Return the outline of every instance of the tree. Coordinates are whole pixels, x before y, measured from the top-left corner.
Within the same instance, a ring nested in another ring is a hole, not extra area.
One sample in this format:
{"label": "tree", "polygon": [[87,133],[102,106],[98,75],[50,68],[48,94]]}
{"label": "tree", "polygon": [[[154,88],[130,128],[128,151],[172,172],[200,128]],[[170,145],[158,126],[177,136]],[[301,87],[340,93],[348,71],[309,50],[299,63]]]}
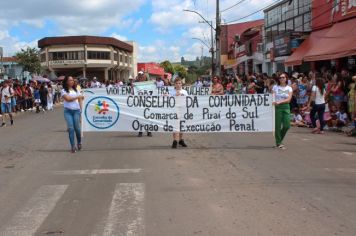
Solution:
{"label": "tree", "polygon": [[187,76],[186,80],[186,84],[192,84],[196,81],[198,77],[197,74],[193,73],[195,74],[190,74],[190,72]]}
{"label": "tree", "polygon": [[160,62],[161,67],[163,67],[165,71],[165,72],[170,73],[173,75],[175,73],[174,68],[171,63],[171,62],[167,60],[165,61],[161,63]]}
{"label": "tree", "polygon": [[192,65],[188,67],[188,73],[191,74],[196,74],[198,69],[198,67],[194,65]]}
{"label": "tree", "polygon": [[23,70],[26,71],[30,72],[31,74],[35,73],[37,74],[41,72],[41,66],[39,54],[39,50],[35,48],[32,48],[28,47],[25,49],[21,49],[21,52],[17,52],[15,56],[16,56],[16,59],[19,65],[23,66]]}
{"label": "tree", "polygon": [[174,68],[174,69],[178,74],[180,78],[186,78],[188,74],[187,70],[184,66],[180,65],[176,65]]}

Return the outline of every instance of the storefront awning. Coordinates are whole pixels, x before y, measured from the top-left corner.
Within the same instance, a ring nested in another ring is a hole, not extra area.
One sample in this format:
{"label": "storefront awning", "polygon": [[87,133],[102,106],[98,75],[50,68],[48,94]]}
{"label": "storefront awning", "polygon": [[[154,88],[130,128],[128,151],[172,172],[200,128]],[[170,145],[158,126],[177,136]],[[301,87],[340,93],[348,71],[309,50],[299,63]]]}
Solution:
{"label": "storefront awning", "polygon": [[334,24],[327,32],[324,36],[319,38],[316,45],[304,56],[304,61],[313,61],[328,60],[340,58],[349,56],[356,55],[356,18],[355,18],[338,23]]}
{"label": "storefront awning", "polygon": [[329,30],[329,28],[313,32],[310,35],[293,53],[292,55],[288,57],[285,61],[285,65],[288,66],[294,66],[301,65],[305,56],[306,55],[312,50],[316,47],[320,40]]}

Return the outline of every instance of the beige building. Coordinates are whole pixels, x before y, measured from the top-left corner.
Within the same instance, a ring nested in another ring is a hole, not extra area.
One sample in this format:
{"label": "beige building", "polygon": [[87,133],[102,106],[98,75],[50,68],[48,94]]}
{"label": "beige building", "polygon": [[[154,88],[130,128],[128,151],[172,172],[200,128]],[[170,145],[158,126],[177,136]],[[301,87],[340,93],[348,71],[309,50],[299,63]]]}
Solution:
{"label": "beige building", "polygon": [[123,42],[114,38],[108,37],[84,36],[69,36],[65,37],[47,37],[38,41],[38,46],[41,50],[41,66],[49,73],[53,72],[58,76],[65,75],[69,75],[91,79],[97,77],[101,81],[121,79],[126,80],[133,78],[137,75],[137,46],[135,42]]}

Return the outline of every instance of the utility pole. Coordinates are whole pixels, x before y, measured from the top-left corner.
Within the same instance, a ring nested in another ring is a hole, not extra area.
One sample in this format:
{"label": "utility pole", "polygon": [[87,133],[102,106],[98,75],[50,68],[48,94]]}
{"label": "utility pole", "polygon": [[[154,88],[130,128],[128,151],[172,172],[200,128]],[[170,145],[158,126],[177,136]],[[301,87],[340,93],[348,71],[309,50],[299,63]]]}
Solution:
{"label": "utility pole", "polygon": [[215,34],[216,40],[216,74],[217,76],[221,76],[221,58],[220,60],[221,55],[221,51],[220,46],[221,48],[220,41],[220,35],[221,31],[220,24],[220,13],[219,4],[219,0],[216,0],[216,36]]}
{"label": "utility pole", "polygon": [[[215,66],[214,59],[215,61],[214,54],[215,54],[214,49],[213,31],[213,28],[211,27],[210,26],[211,30],[211,46],[210,50],[211,54],[211,62],[212,72],[212,76],[216,75],[215,74],[216,69]],[[211,24],[212,26],[212,21]]]}

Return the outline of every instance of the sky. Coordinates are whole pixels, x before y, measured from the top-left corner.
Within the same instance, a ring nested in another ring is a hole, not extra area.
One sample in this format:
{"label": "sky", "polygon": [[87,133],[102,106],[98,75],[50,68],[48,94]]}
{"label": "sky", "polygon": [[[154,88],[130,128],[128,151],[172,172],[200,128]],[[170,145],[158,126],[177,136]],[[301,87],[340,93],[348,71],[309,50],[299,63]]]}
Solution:
{"label": "sky", "polygon": [[[89,35],[114,37],[123,40],[136,41],[138,45],[138,62],[160,62],[166,60],[177,62],[184,56],[186,60],[195,60],[197,56],[209,56],[209,49],[199,41],[191,38],[198,38],[210,45],[210,27],[202,22],[198,15],[182,11],[186,9],[195,10],[203,15],[206,19],[215,22],[215,0],[74,0],[2,0],[0,11],[0,46],[4,48],[4,56],[12,56],[16,52],[28,46],[36,48],[38,40],[44,37],[75,35]],[[265,7],[278,0],[220,0],[220,8],[222,12],[222,23],[229,22],[248,15],[253,12]],[[247,21],[263,18],[263,11],[239,21]],[[241,1],[242,3],[228,10],[222,11]]]}

